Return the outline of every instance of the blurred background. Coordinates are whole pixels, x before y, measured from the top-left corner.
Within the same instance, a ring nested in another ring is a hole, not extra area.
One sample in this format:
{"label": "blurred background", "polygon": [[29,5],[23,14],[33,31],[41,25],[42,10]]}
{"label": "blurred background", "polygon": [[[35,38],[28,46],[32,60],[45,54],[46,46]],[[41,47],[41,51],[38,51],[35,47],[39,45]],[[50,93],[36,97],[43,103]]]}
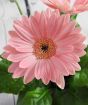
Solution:
{"label": "blurred background", "polygon": [[[6,44],[9,38],[8,33],[9,30],[11,30],[13,22],[13,20],[20,18],[21,16],[15,3],[13,2],[9,2],[14,0],[0,0],[0,54],[3,52],[3,48]],[[77,18],[78,23],[79,23],[82,28],[82,32],[86,35],[87,39],[85,43],[88,44],[88,12],[84,12],[84,13],[79,14]],[[11,94],[7,94],[3,93],[1,94],[0,95],[0,105],[16,105],[17,96]],[[28,0],[29,2],[31,15],[33,15],[36,10],[39,11],[45,10],[47,7],[39,0]],[[26,10],[25,4],[25,0],[17,0],[22,10],[24,15],[27,15]]]}

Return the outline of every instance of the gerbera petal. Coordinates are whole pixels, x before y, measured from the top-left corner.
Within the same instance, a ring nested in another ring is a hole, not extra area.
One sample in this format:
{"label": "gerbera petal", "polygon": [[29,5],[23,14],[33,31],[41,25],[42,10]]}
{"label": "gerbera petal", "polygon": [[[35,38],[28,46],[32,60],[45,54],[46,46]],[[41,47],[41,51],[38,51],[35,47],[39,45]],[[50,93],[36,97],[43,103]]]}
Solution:
{"label": "gerbera petal", "polygon": [[71,36],[70,36],[66,38],[65,38],[62,40],[57,41],[57,43],[61,45],[62,46],[71,44],[71,45],[82,42],[85,40],[85,36],[77,35],[73,35]]}
{"label": "gerbera petal", "polygon": [[[53,27],[53,19],[55,16],[53,16],[53,18],[51,17],[52,20],[51,21],[49,20],[49,23],[48,24],[50,25],[48,27],[49,34],[52,39],[56,39],[56,37],[59,38],[59,37],[57,37],[57,36],[59,36],[59,33],[62,27],[61,27],[64,21],[65,16],[63,15],[60,18],[58,14],[58,18],[54,18],[57,19],[58,21],[55,21],[55,23],[54,24],[56,24],[56,26],[55,27]],[[52,26],[52,29],[51,26]],[[52,33],[52,32],[54,32]],[[53,35],[51,36],[51,35]],[[55,28],[56,27],[56,28]],[[56,36],[56,37],[55,36]]]}
{"label": "gerbera petal", "polygon": [[63,62],[63,60],[62,62],[59,58],[58,60],[58,57],[52,57],[51,60],[53,64],[53,65],[55,68],[56,69],[57,69],[60,74],[66,76],[70,75],[69,74],[69,73],[66,66]]}
{"label": "gerbera petal", "polygon": [[31,54],[27,57],[26,57],[21,61],[19,66],[22,68],[28,68],[29,66],[29,69],[31,65],[35,65],[37,62],[37,61],[36,57],[32,54]]}
{"label": "gerbera petal", "polygon": [[32,66],[31,68],[27,69],[27,70],[24,76],[24,84],[26,84],[30,82],[34,79],[34,67]]}
{"label": "gerbera petal", "polygon": [[[70,15],[68,13],[67,15],[63,15],[58,17],[58,22],[55,23],[57,23],[54,30],[53,31],[53,38],[57,39],[56,38],[58,35],[59,35],[58,39],[60,39],[63,35],[59,33],[62,32],[63,32],[63,27],[65,27],[67,26],[65,25],[70,23]],[[66,34],[65,33],[65,35],[66,35]],[[56,36],[56,37],[55,37],[55,36]]]}
{"label": "gerbera petal", "polygon": [[8,32],[10,37],[14,39],[14,38],[18,38],[19,37],[15,31],[10,31]]}
{"label": "gerbera petal", "polygon": [[72,14],[77,13],[75,14],[88,10],[88,0],[40,0],[48,6],[54,9],[58,9],[61,11],[59,12],[71,13]]}
{"label": "gerbera petal", "polygon": [[30,35],[30,30],[29,32],[24,29],[16,24],[14,24],[14,28],[18,35],[23,39],[25,39],[32,43],[33,41],[34,43],[33,37],[34,36]]}
{"label": "gerbera petal", "polygon": [[[31,18],[30,22],[31,21],[30,24],[31,24],[31,32],[32,32],[33,36],[35,39],[38,39],[41,38],[42,35],[41,35],[41,31],[40,29],[39,26],[40,25],[39,22],[37,22],[36,18],[34,17]],[[35,35],[35,33],[37,34]],[[36,37],[37,36],[37,37]]]}
{"label": "gerbera petal", "polygon": [[14,73],[14,72],[18,66],[20,64],[18,63],[12,63],[8,70],[8,72],[13,73]]}
{"label": "gerbera petal", "polygon": [[24,76],[26,71],[27,70],[17,67],[19,68],[16,68],[15,72],[14,70],[13,78],[19,78]]}
{"label": "gerbera petal", "polygon": [[47,5],[55,9],[59,8],[58,7],[57,5],[58,1],[56,0],[55,1],[49,0],[40,0],[42,1]]}
{"label": "gerbera petal", "polygon": [[16,49],[9,45],[6,45],[4,48],[4,50],[8,53],[16,53],[17,52]]}
{"label": "gerbera petal", "polygon": [[36,65],[35,68],[35,77],[38,79],[42,79],[42,80],[44,84],[48,84],[51,79],[51,70],[50,66],[48,62],[48,60],[39,60]]}
{"label": "gerbera petal", "polygon": [[80,52],[76,52],[76,54],[80,57],[84,56],[86,53],[86,51],[82,50]]}
{"label": "gerbera petal", "polygon": [[39,27],[40,27],[41,35],[43,39],[45,37],[46,38],[48,33],[47,32],[47,21],[46,16],[42,11],[41,15]]}
{"label": "gerbera petal", "polygon": [[57,80],[56,81],[57,86],[61,88],[62,89],[64,89],[65,85],[65,81],[63,76],[59,75]]}
{"label": "gerbera petal", "polygon": [[[32,52],[31,53],[33,52],[33,47],[30,43],[29,45],[23,44],[19,43],[21,44],[17,44],[15,41],[15,43],[11,43],[11,46],[15,48],[18,52],[30,52],[28,53]],[[21,46],[22,45],[24,46]]]}
{"label": "gerbera petal", "polygon": [[56,55],[60,55],[73,52],[74,48],[74,47],[70,45],[65,47],[59,46],[59,44],[56,51]]}
{"label": "gerbera petal", "polygon": [[[60,58],[65,64],[69,73],[69,75],[74,75],[75,73],[75,71],[79,71],[80,69],[80,67],[77,62],[78,62],[79,58],[76,56],[71,54],[67,54],[67,55],[60,56]],[[74,66],[75,65],[77,66]]]}
{"label": "gerbera petal", "polygon": [[76,71],[80,71],[81,69],[80,65],[77,63],[72,63],[72,64]]}
{"label": "gerbera petal", "polygon": [[3,52],[2,57],[7,59],[9,55],[9,53],[4,53]]}
{"label": "gerbera petal", "polygon": [[26,57],[30,56],[30,54],[28,53],[23,54],[25,53],[14,53],[16,54],[12,53],[14,54],[9,54],[8,58],[7,58],[9,61],[18,62],[25,58]]}
{"label": "gerbera petal", "polygon": [[61,88],[62,89],[64,89],[65,85],[65,84],[64,75],[63,77],[62,73],[59,72],[57,67],[56,69],[55,66],[53,64],[52,60],[49,60],[49,62],[51,70],[51,81],[57,84],[57,86]]}
{"label": "gerbera petal", "polygon": [[79,56],[74,53],[66,53],[68,54],[64,54],[60,56],[59,57],[69,62],[80,62]]}
{"label": "gerbera petal", "polygon": [[[65,30],[61,29],[64,30],[60,32],[59,39],[58,40],[62,39],[66,37],[68,36],[66,35],[70,35],[70,33],[75,27],[77,23],[74,21],[71,22],[70,21],[68,27],[65,26],[68,24],[64,23],[66,24],[62,26],[67,28],[63,29]],[[66,21],[65,19],[64,21]],[[68,17],[68,16],[67,15],[67,17]]]}

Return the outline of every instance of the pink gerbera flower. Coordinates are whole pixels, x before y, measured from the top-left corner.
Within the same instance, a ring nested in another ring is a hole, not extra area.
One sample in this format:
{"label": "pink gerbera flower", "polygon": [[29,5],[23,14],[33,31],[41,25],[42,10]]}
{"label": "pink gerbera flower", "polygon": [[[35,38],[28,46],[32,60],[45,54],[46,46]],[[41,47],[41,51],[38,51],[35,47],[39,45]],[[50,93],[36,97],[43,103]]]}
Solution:
{"label": "pink gerbera flower", "polygon": [[87,11],[88,9],[88,0],[42,0],[45,4],[52,8],[57,9],[61,10],[60,11],[60,12],[71,13],[79,13],[85,11]]}
{"label": "pink gerbera flower", "polygon": [[18,20],[14,22],[14,30],[13,30],[9,32],[10,36],[10,39],[8,44],[5,48],[5,52],[4,57],[13,62],[11,66],[9,68],[9,72],[12,73],[13,73],[13,78],[17,78],[25,76],[24,77],[24,82],[25,84],[30,82],[35,78],[39,80],[40,79],[42,80],[44,84],[48,84],[49,82],[50,81],[55,82],[59,87],[63,89],[65,85],[64,76],[74,75],[75,73],[75,71],[79,71],[80,69],[80,65],[77,63],[81,60],[78,58],[82,56],[85,54],[84,47],[85,49],[85,44],[84,46],[83,42],[85,39],[85,37],[80,33],[80,29],[76,27],[76,22],[70,20],[70,16],[68,15],[59,15],[58,11],[52,11],[48,9],[47,11],[40,13],[36,12],[35,15],[28,18],[29,17],[23,17],[22,20]]}

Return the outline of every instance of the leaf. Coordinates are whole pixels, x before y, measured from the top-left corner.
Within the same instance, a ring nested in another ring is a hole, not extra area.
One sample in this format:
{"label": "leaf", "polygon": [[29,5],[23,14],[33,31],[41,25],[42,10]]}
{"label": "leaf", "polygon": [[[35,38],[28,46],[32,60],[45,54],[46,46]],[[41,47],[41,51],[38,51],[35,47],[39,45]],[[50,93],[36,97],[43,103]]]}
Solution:
{"label": "leaf", "polygon": [[80,88],[77,90],[73,90],[69,88],[67,89],[62,90],[56,89],[56,91],[52,90],[54,94],[53,95],[53,104],[51,105],[88,105],[88,88],[84,87],[85,88]]}
{"label": "leaf", "polygon": [[37,87],[36,89],[22,93],[19,95],[19,97],[17,105],[52,105],[52,100],[51,95],[49,89],[45,88],[42,88],[38,87],[40,88]]}
{"label": "leaf", "polygon": [[24,87],[23,83],[21,79],[12,79],[12,75],[9,73],[8,72],[8,67],[10,66],[11,62],[8,61],[4,59],[0,61],[0,90],[1,94],[3,91],[5,93],[9,93],[18,94]]}

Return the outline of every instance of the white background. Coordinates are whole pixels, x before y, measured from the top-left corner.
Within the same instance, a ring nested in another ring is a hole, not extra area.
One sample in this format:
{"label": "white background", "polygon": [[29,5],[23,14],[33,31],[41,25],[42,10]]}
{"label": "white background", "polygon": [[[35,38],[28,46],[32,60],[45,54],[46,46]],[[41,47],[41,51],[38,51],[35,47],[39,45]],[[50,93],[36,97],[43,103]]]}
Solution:
{"label": "white background", "polygon": [[[12,27],[13,20],[19,18],[20,16],[20,15],[16,6],[14,3],[10,3],[9,0],[0,0],[0,55],[3,51],[3,48],[6,44],[8,40],[8,29],[9,31]],[[81,25],[82,29],[85,34],[87,38],[86,43],[88,43],[88,12],[86,12],[79,14],[79,15],[77,19],[78,23]],[[41,3],[40,0],[29,0],[30,5],[31,9],[31,14],[35,13],[33,12],[37,10],[39,11],[44,10],[45,10],[46,6]],[[1,94],[0,95],[0,105],[14,105],[14,100],[12,99],[14,99],[13,95],[9,94],[11,95],[3,94],[5,93]],[[25,9],[24,0],[18,0],[21,7],[24,13],[25,16],[26,14]],[[17,98],[16,96],[15,101]]]}

